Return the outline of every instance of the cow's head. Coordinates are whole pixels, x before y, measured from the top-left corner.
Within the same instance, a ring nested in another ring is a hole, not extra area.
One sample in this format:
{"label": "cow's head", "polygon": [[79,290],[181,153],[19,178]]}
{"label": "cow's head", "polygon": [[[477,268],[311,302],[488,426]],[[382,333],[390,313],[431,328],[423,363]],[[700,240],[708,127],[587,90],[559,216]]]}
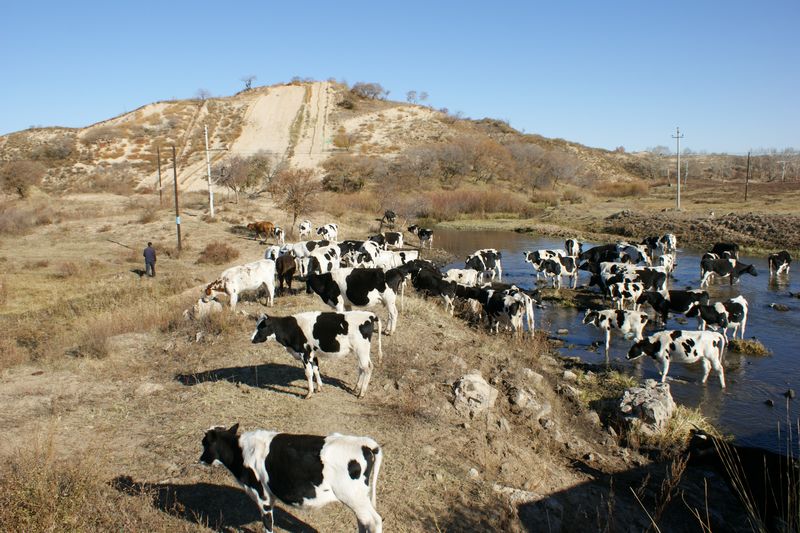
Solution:
{"label": "cow's head", "polygon": [[583,324],[597,323],[596,322],[597,318],[599,317],[599,313],[597,311],[589,310],[587,309],[586,313],[583,320]]}
{"label": "cow's head", "polygon": [[637,342],[631,347],[626,356],[627,360],[634,360],[644,355],[648,355],[652,356],[656,351],[660,343],[657,341],[651,343],[648,337]]}
{"label": "cow's head", "polygon": [[757,272],[753,264],[750,265],[747,265],[742,271],[742,273],[747,273],[752,275],[753,276],[757,276]]}
{"label": "cow's head", "polygon": [[275,330],[273,321],[266,314],[262,314],[258,319],[256,324],[256,328],[251,337],[251,343],[261,343],[275,338]]}
{"label": "cow's head", "polygon": [[218,279],[211,283],[206,287],[204,292],[207,297],[211,296],[215,293],[226,293],[226,288],[224,280]]}
{"label": "cow's head", "polygon": [[417,225],[412,225],[408,227],[407,230],[413,234],[416,234],[417,230],[419,226]]}
{"label": "cow's head", "polygon": [[256,228],[256,223],[248,223],[246,226],[248,230],[254,231]]}
{"label": "cow's head", "polygon": [[234,455],[239,446],[237,441],[238,423],[227,429],[220,426],[207,430],[202,440],[203,450],[199,462],[208,465],[215,465],[222,464],[227,466],[233,463]]}

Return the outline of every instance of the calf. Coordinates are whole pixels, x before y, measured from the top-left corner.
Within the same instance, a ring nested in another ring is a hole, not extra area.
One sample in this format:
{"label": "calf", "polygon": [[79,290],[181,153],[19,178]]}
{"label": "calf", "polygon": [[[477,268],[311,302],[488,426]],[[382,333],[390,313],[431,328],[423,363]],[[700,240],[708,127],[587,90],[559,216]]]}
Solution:
{"label": "calf", "polygon": [[792,259],[788,251],[782,251],[778,253],[769,255],[768,258],[769,270],[770,276],[775,275],[779,275],[782,273],[789,273],[790,266]]}
{"label": "calf", "polygon": [[255,291],[264,287],[267,291],[268,305],[273,306],[275,287],[274,283],[275,273],[275,261],[264,259],[258,261],[230,268],[224,271],[218,279],[208,285],[205,289],[205,296],[209,297],[217,293],[223,293],[228,294],[231,308],[234,311],[242,291]]}
{"label": "calf", "polygon": [[626,337],[631,334],[636,341],[642,340],[643,336],[643,331],[648,319],[647,314],[634,311],[605,309],[598,311],[587,311],[583,321],[584,324],[589,324],[605,332],[605,357],[608,361],[611,333],[612,330],[617,330]]}
{"label": "calf", "polygon": [[546,277],[553,277],[554,287],[561,289],[561,277],[566,275],[572,279],[572,289],[576,288],[579,270],[575,257],[567,256],[557,256],[556,258],[544,260],[541,264],[540,268]]}
{"label": "calf", "polygon": [[433,238],[433,233],[434,233],[432,229],[422,228],[417,225],[411,225],[406,229],[411,233],[417,236],[419,240],[419,247],[422,249],[427,241],[429,249],[432,248]]}
{"label": "calf", "polygon": [[712,305],[706,305],[695,303],[685,315],[691,317],[697,316],[699,326],[703,331],[710,325],[714,330],[718,327],[723,329],[723,333],[727,341],[727,332],[728,328],[733,328],[733,338],[735,338],[740,326],[741,328],[740,338],[744,339],[744,334],[746,326],[748,310],[748,304],[745,298],[741,295],[723,302],[718,302]]}
{"label": "calf", "polygon": [[299,225],[299,229],[298,238],[302,239],[311,235],[312,229],[312,223],[308,220],[303,220]]}
{"label": "calf", "polygon": [[573,257],[577,258],[582,251],[582,244],[576,239],[567,239],[565,242],[565,249],[567,256]]}
{"label": "calf", "polygon": [[739,259],[739,245],[734,243],[728,243],[718,242],[713,245],[711,252],[718,255],[718,256],[723,257],[727,253],[731,257],[737,260]]}
{"label": "calf", "polygon": [[378,359],[382,361],[381,320],[373,313],[365,311],[327,312],[312,311],[301,313],[286,317],[272,317],[262,314],[250,339],[253,344],[274,340],[286,348],[289,353],[303,364],[308,385],[307,399],[314,393],[314,378],[316,378],[317,392],[321,391],[322,383],[319,371],[318,355],[340,357],[353,353],[357,359],[359,376],[354,392],[360,398],[366,394],[373,367],[370,357],[371,339],[377,322],[378,338]]}
{"label": "calf", "polygon": [[687,464],[694,467],[711,467],[724,478],[730,490],[741,502],[743,506],[752,510],[751,518],[759,522],[749,524],[756,531],[785,532],[789,524],[797,525],[796,521],[800,514],[800,501],[797,497],[800,492],[800,463],[797,459],[758,448],[739,446],[700,430],[692,430],[692,435],[686,450]]}
{"label": "calf", "polygon": [[340,312],[353,307],[372,307],[379,304],[384,305],[388,312],[388,318],[386,334],[391,334],[395,331],[398,314],[396,304],[396,296],[404,277],[395,271],[384,272],[380,269],[350,268],[343,268],[333,272],[321,274],[310,274],[307,278],[306,285],[308,294],[313,292],[319,295],[325,303]]}
{"label": "calf", "polygon": [[608,286],[609,296],[616,305],[617,309],[624,309],[625,300],[632,301],[633,310],[638,310],[639,306],[638,301],[645,290],[644,285],[640,282],[625,281],[621,282],[613,283]]}
{"label": "calf", "polygon": [[384,223],[393,227],[396,222],[397,215],[394,211],[390,210],[386,210],[383,216],[380,221],[382,225]]}
{"label": "calf", "polygon": [[338,225],[333,223],[329,223],[324,225],[317,229],[317,234],[321,236],[325,240],[333,241],[337,241],[338,235]]}
{"label": "calf", "polygon": [[722,352],[725,345],[725,337],[720,333],[708,331],[690,331],[669,330],[659,332],[635,343],[628,352],[627,359],[632,360],[648,354],[660,366],[661,382],[665,382],[670,363],[680,363],[689,364],[699,361],[703,364],[704,374],[702,383],[706,383],[711,367],[717,372],[722,388],[726,388],[722,363]]}
{"label": "calf", "polygon": [[387,232],[381,234],[370,236],[367,240],[377,243],[383,250],[387,250],[389,248],[403,248],[403,234],[400,232]]}
{"label": "calf", "polygon": [[264,259],[276,260],[280,257],[284,255],[291,254],[292,250],[292,245],[287,245],[285,244],[280,246],[274,245],[270,246],[265,250]]}
{"label": "calf", "polygon": [[454,281],[459,284],[473,287],[480,284],[480,274],[478,271],[470,269],[450,269],[444,273],[444,280],[450,281]]}
{"label": "calf", "polygon": [[220,312],[223,310],[223,304],[213,297],[211,298],[201,298],[196,301],[192,308],[184,311],[183,315],[186,320],[199,320],[213,313]]}
{"label": "calf", "polygon": [[260,234],[264,234],[264,242],[269,237],[273,236],[275,228],[274,223],[267,221],[259,221],[246,224],[247,229],[254,232],[254,239],[259,238]]}
{"label": "calf", "polygon": [[753,265],[746,265],[734,259],[706,259],[701,262],[701,279],[700,286],[708,285],[709,279],[712,275],[717,275],[721,277],[729,276],[730,285],[734,284],[742,274],[747,273],[753,276],[757,276],[757,273]]}
{"label": "calf", "polygon": [[646,292],[641,295],[637,301],[637,304],[647,303],[653,308],[657,316],[660,316],[662,324],[666,324],[670,312],[678,314],[686,314],[692,307],[696,303],[707,305],[709,301],[709,296],[708,292],[700,290],[669,290],[664,294],[656,292]]}
{"label": "calf", "polygon": [[284,283],[286,283],[290,294],[293,288],[291,288],[293,277],[296,271],[296,265],[294,257],[291,255],[284,255],[279,257],[275,261],[275,265],[276,273],[279,284],[279,293],[283,295],[284,289]]}
{"label": "calf", "polygon": [[275,237],[277,242],[284,246],[285,243],[285,234],[284,230],[280,227],[276,226],[275,225],[273,233]]}
{"label": "calf", "polygon": [[258,506],[264,528],[267,533],[273,533],[273,510],[276,499],[288,505],[306,509],[320,507],[335,501],[340,501],[355,513],[359,532],[382,533],[382,519],[376,510],[376,484],[383,456],[380,446],[370,437],[347,436],[336,433],[326,436],[298,435],[261,430],[251,431],[238,435],[238,423],[230,428],[216,427],[207,430],[202,441],[203,451],[199,462],[209,465],[223,465],[229,470],[240,486]]}

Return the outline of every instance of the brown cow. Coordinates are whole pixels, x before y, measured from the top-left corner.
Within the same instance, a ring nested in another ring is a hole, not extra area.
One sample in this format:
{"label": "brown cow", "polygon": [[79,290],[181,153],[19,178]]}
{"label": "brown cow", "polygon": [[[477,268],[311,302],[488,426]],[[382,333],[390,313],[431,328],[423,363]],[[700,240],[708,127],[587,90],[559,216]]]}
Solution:
{"label": "brown cow", "polygon": [[296,270],[295,257],[291,254],[287,254],[277,258],[276,263],[276,272],[279,283],[279,293],[284,294],[284,283],[288,284],[288,292],[292,294],[292,280]]}
{"label": "brown cow", "polygon": [[258,222],[247,223],[247,228],[255,233],[255,238],[258,238],[260,234],[265,234],[264,241],[266,243],[266,239],[274,235],[275,227],[273,223],[268,221],[262,221]]}

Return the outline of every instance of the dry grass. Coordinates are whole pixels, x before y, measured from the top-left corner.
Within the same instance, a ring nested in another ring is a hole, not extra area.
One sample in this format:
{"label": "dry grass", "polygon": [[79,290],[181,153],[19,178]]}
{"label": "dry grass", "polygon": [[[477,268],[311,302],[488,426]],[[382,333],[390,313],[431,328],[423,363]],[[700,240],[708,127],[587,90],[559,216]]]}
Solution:
{"label": "dry grass", "polygon": [[521,216],[529,216],[533,210],[531,204],[517,196],[507,192],[490,189],[473,190],[467,189],[457,189],[452,191],[436,191],[425,193],[415,214],[418,217],[428,218],[436,220],[452,220],[463,215],[484,215],[488,213],[500,213]]}
{"label": "dry grass", "polygon": [[634,180],[630,181],[625,181],[603,182],[598,183],[595,188],[595,192],[600,196],[613,198],[624,197],[639,197],[647,195],[650,187],[648,183],[642,180]]}
{"label": "dry grass", "polygon": [[158,217],[158,208],[155,206],[147,206],[138,218],[138,222],[142,224],[149,223],[155,221]]}
{"label": "dry grass", "polygon": [[76,263],[70,261],[59,263],[53,276],[59,279],[64,279],[74,277],[80,273],[81,269]]}
{"label": "dry grass", "polygon": [[728,344],[728,348],[730,351],[752,356],[767,356],[771,355],[770,350],[759,341],[755,339],[731,339]]}
{"label": "dry grass", "polygon": [[0,235],[17,236],[27,234],[36,226],[52,224],[55,219],[55,214],[49,206],[45,203],[33,202],[35,203],[10,203],[0,204]]}
{"label": "dry grass", "polygon": [[595,407],[604,401],[617,399],[622,397],[624,390],[636,386],[638,382],[636,378],[616,370],[611,370],[597,373],[592,373],[576,372],[578,376],[578,383],[581,401],[588,407]]}
{"label": "dry grass", "polygon": [[206,264],[219,265],[228,263],[239,257],[239,251],[236,249],[225,243],[216,241],[209,244],[204,248],[197,260],[197,263],[202,264]]}

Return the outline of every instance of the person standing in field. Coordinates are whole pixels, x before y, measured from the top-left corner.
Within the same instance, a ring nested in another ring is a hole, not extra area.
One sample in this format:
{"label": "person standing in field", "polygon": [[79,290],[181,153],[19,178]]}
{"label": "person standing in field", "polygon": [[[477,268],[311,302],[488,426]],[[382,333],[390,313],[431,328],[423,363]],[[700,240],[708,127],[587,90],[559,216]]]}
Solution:
{"label": "person standing in field", "polygon": [[153,277],[155,276],[156,250],[152,246],[152,242],[148,242],[147,246],[144,250],[143,255],[145,259],[145,272],[148,276]]}

